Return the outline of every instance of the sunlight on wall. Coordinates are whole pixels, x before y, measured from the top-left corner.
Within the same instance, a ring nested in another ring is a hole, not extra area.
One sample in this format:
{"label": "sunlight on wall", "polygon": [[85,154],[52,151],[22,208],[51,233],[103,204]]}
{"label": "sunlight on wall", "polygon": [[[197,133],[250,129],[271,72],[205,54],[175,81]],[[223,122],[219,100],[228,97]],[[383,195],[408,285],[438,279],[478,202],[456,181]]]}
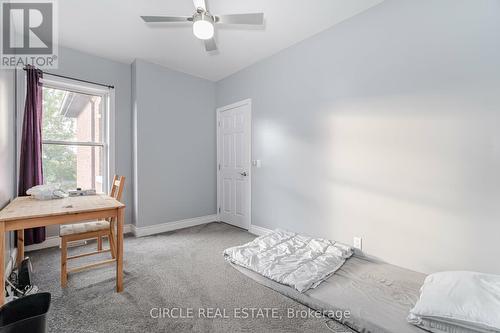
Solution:
{"label": "sunlight on wall", "polygon": [[[445,251],[480,234],[476,227],[478,219],[485,223],[492,223],[492,217],[498,213],[500,178],[495,170],[499,170],[499,152],[495,126],[500,119],[496,111],[487,107],[480,109],[475,101],[460,100],[456,95],[448,96],[444,93],[426,97],[407,95],[377,97],[355,102],[345,101],[332,106],[327,123],[329,139],[328,154],[328,183],[326,191],[331,205],[326,215],[333,223],[326,224],[329,234],[339,236],[341,240],[350,243],[353,235],[365,236],[364,250],[370,253],[372,249],[380,249],[387,242],[387,253],[377,250],[382,257],[390,255],[390,251],[410,245],[417,248],[428,241]],[[471,254],[467,245],[457,248],[456,258],[464,258]],[[379,236],[384,231],[393,235],[412,235],[413,241],[405,237],[395,238]],[[452,268],[454,264],[448,260],[445,264]],[[427,264],[423,261],[416,264],[423,267]],[[453,237],[446,236],[453,230]]]}
{"label": "sunlight on wall", "polygon": [[[5,156],[7,147],[5,146],[8,141],[8,122],[3,118],[0,122],[0,155]],[[2,76],[0,76],[0,110],[4,110],[8,108],[7,103],[8,98],[7,96],[5,78]],[[4,184],[0,184],[1,187],[4,188]]]}
{"label": "sunlight on wall", "polygon": [[13,78],[11,71],[3,70],[0,74],[0,165],[0,210],[7,203],[12,194],[12,180],[13,176],[12,169],[14,166],[14,161],[12,161],[12,151],[13,147],[10,147],[9,144],[13,145],[13,129],[8,126],[12,126],[13,116],[13,83],[10,87],[8,80]]}

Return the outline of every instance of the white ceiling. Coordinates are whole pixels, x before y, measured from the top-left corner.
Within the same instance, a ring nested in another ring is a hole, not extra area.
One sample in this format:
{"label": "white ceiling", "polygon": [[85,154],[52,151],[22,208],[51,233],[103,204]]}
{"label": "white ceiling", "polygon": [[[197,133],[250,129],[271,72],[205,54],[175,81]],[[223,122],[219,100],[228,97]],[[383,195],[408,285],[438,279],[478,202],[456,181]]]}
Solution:
{"label": "white ceiling", "polygon": [[151,26],[146,24],[140,19],[139,15],[171,15],[190,16],[194,11],[192,0],[59,0],[59,35],[61,45],[88,53],[127,63],[139,58],[196,76],[216,81],[330,27],[363,11],[384,0],[207,0],[207,6],[212,14],[224,14],[254,12],[264,12],[266,24],[263,29],[216,26],[216,36],[219,52],[213,55],[206,53],[202,42],[193,36],[190,23],[177,23]]}

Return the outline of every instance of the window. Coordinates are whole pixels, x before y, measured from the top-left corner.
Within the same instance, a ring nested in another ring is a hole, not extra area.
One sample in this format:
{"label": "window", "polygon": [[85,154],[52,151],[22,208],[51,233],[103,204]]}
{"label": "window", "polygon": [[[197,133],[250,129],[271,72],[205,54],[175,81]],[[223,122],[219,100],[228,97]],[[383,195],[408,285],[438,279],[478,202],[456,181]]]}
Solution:
{"label": "window", "polygon": [[44,80],[43,85],[42,149],[42,159],[45,184],[57,184],[65,190],[75,189],[79,187],[83,189],[94,189],[98,192],[106,192],[109,173],[109,149],[107,120],[109,113],[109,93],[90,90],[76,86],[70,88],[66,85]]}

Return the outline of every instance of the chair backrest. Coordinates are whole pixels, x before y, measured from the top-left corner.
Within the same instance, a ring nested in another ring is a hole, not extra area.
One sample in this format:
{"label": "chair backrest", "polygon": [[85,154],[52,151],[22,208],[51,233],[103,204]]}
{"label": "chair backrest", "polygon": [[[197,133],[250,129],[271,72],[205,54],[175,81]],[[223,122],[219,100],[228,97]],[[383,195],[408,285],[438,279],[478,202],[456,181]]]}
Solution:
{"label": "chair backrest", "polygon": [[110,193],[109,195],[119,201],[121,201],[122,194],[125,182],[125,178],[126,177],[122,176],[115,175],[112,183]]}
{"label": "chair backrest", "polygon": [[[111,189],[109,195],[117,200],[121,202],[121,199],[124,186],[125,182],[125,178],[126,177],[122,176],[115,175],[112,182]],[[115,220],[117,219],[113,218],[109,218],[111,219],[105,219],[108,220],[111,224],[111,229],[114,230]]]}

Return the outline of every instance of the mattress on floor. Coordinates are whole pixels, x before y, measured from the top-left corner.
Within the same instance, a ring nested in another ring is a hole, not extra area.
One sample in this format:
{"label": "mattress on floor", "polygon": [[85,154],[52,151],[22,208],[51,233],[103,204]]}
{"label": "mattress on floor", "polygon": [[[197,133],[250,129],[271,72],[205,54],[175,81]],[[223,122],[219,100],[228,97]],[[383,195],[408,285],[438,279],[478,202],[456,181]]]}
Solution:
{"label": "mattress on floor", "polygon": [[331,313],[341,311],[348,311],[350,316],[345,316],[341,322],[347,326],[359,332],[368,333],[421,333],[426,332],[407,322],[407,316],[419,297],[419,290],[423,283],[426,275],[388,264],[355,256],[349,259],[338,271],[328,278],[317,287],[301,293],[294,289],[271,280],[240,266],[232,265],[238,270],[256,281],[289,297],[315,310]]}

